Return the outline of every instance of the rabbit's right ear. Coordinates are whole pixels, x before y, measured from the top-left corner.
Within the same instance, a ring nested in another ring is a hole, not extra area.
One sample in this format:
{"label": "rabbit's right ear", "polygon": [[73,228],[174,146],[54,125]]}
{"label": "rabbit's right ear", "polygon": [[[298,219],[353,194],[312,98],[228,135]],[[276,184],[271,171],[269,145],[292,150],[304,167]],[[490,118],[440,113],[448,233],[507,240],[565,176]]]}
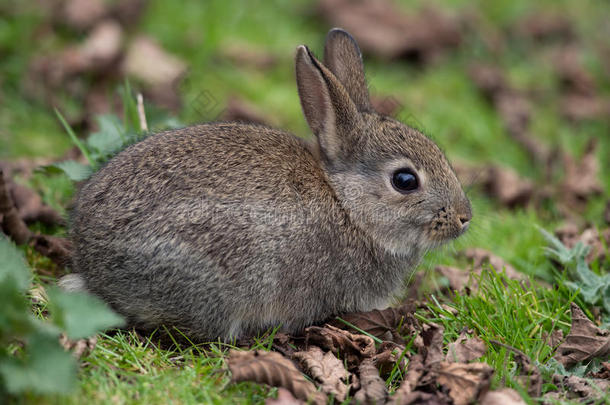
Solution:
{"label": "rabbit's right ear", "polygon": [[343,86],[335,76],[323,65],[316,59],[306,46],[302,45],[297,48],[296,63],[296,76],[299,96],[305,117],[310,127],[317,138],[321,151],[329,161],[337,161],[348,157],[353,146],[358,142],[357,138],[361,131],[356,130],[362,123],[362,118],[356,106]]}

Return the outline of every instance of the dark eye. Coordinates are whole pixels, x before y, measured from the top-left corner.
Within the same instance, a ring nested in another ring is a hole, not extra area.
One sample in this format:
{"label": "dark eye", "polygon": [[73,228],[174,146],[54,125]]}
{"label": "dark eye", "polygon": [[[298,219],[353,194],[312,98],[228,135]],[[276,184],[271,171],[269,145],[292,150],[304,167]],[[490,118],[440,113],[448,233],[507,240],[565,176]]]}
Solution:
{"label": "dark eye", "polygon": [[392,179],[392,183],[395,189],[400,192],[404,193],[416,190],[418,188],[419,184],[417,177],[412,170],[403,168],[396,171],[393,175]]}

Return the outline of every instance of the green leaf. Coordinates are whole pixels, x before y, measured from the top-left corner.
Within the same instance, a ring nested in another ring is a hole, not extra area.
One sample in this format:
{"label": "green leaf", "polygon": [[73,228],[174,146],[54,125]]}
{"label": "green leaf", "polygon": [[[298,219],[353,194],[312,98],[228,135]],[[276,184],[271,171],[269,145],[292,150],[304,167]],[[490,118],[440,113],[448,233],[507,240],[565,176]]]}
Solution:
{"label": "green leaf", "polygon": [[31,273],[20,250],[4,236],[0,234],[0,283],[7,282],[9,278],[14,279],[20,291],[25,291],[29,287],[31,279]]}
{"label": "green leaf", "polygon": [[117,116],[109,114],[106,114],[95,117],[99,126],[99,131],[90,135],[87,140],[87,144],[95,153],[96,160],[102,160],[107,156],[121,149],[126,142],[125,134],[125,128]]}
{"label": "green leaf", "polygon": [[64,330],[68,338],[73,339],[78,339],[88,337],[99,331],[115,327],[122,326],[124,323],[123,319],[98,298],[83,292],[65,292],[57,288],[49,288],[47,291],[49,298],[49,306],[52,318],[55,324]]}
{"label": "green leaf", "polygon": [[76,381],[76,365],[72,356],[61,347],[56,335],[38,333],[28,338],[27,353],[24,359],[14,358],[3,359],[0,365],[0,372],[5,388],[9,393],[16,394],[27,391],[43,394],[57,393],[64,394],[69,392],[73,387]]}
{"label": "green leaf", "polygon": [[49,166],[60,170],[68,176],[71,180],[76,182],[85,180],[89,178],[93,172],[91,166],[85,165],[73,160],[68,160],[52,164]]}

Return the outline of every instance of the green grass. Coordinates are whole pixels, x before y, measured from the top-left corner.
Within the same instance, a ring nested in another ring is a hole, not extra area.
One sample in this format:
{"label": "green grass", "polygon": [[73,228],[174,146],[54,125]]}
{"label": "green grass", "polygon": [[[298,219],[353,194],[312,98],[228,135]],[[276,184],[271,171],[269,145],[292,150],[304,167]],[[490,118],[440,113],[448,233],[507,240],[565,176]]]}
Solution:
{"label": "green grass", "polygon": [[[237,0],[175,3],[152,0],[137,29],[156,38],[164,47],[186,61],[191,69],[181,90],[184,106],[178,117],[181,122],[193,123],[216,119],[230,94],[239,94],[269,114],[276,124],[301,136],[310,136],[300,109],[294,80],[293,55],[297,44],[306,43],[319,55],[328,25],[314,15],[314,6],[305,0],[242,3]],[[457,310],[456,316],[431,303],[428,311],[418,313],[422,320],[443,323],[448,341],[456,337],[465,326],[473,329],[486,341],[497,340],[518,348],[543,365],[549,359],[549,350],[543,345],[542,332],[558,328],[568,331],[570,292],[557,278],[544,252],[545,241],[535,226],[551,230],[562,224],[551,209],[538,211],[532,208],[510,211],[472,190],[474,217],[470,232],[450,246],[428,255],[419,270],[428,272],[436,264],[465,265],[452,253],[467,247],[481,247],[493,251],[527,275],[556,284],[558,288],[526,287],[511,281],[501,281],[496,272],[483,273],[480,290],[472,294],[436,298]],[[228,385],[228,374],[223,371],[225,346],[163,348],[128,331],[100,336],[97,348],[84,358],[77,390],[67,398],[23,397],[23,403],[246,403],[259,402],[276,391],[251,384]],[[495,110],[481,97],[466,73],[473,61],[492,60],[475,41],[440,62],[422,69],[400,61],[389,63],[366,58],[367,73],[373,93],[394,96],[404,105],[401,116],[414,119],[443,147],[450,159],[476,163],[498,163],[511,167],[525,177],[540,179],[541,173],[519,146],[507,135]],[[83,108],[59,89],[56,95],[59,104],[51,106],[38,96],[26,93],[28,63],[36,55],[61,48],[79,35],[65,33],[58,37],[41,35],[36,31],[44,17],[33,5],[10,5],[0,2],[0,12],[11,7],[19,8],[19,18],[0,19],[0,99],[5,102],[0,110],[0,159],[42,156],[60,156],[73,145],[53,110],[56,106],[69,121]],[[558,87],[544,53],[514,40],[508,40],[507,51],[497,59],[517,87],[536,90],[537,98],[532,111],[532,133],[543,141],[580,153],[589,137],[599,139],[600,176],[607,196],[610,192],[610,127],[609,121],[571,125],[558,115]],[[568,13],[582,39],[587,65],[604,94],[610,94],[610,81],[597,54],[595,43],[608,43],[599,23],[610,13],[609,3],[545,0],[534,5],[526,0],[476,1],[454,0],[441,3],[455,10],[476,9],[499,27],[506,27],[529,10],[551,8]],[[231,64],[217,58],[223,47],[233,41],[276,54],[279,64],[265,73]],[[29,183],[42,194],[44,201],[65,213],[75,187],[65,176],[37,173]],[[495,368],[494,386],[503,382],[518,389],[512,355],[502,348],[492,345],[484,359]],[[583,217],[595,225],[602,226],[603,196],[590,203]],[[201,117],[195,103],[201,91],[210,92],[218,105]],[[49,261],[28,249],[27,256],[32,267],[42,273],[57,271]],[[421,2],[403,2],[405,8],[416,8]],[[395,386],[397,373],[388,378],[388,385]],[[38,283],[50,283],[53,278],[37,277]],[[113,97],[120,98],[118,83]],[[51,231],[65,235],[64,228]]]}

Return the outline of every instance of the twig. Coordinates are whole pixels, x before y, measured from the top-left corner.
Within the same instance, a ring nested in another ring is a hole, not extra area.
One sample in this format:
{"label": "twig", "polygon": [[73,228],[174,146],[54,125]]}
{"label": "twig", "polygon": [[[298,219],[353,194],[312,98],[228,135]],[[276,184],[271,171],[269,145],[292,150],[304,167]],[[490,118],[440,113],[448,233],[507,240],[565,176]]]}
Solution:
{"label": "twig", "polygon": [[148,132],[148,128],[143,101],[143,97],[141,93],[137,93],[137,109],[139,118],[140,128],[142,132]]}

